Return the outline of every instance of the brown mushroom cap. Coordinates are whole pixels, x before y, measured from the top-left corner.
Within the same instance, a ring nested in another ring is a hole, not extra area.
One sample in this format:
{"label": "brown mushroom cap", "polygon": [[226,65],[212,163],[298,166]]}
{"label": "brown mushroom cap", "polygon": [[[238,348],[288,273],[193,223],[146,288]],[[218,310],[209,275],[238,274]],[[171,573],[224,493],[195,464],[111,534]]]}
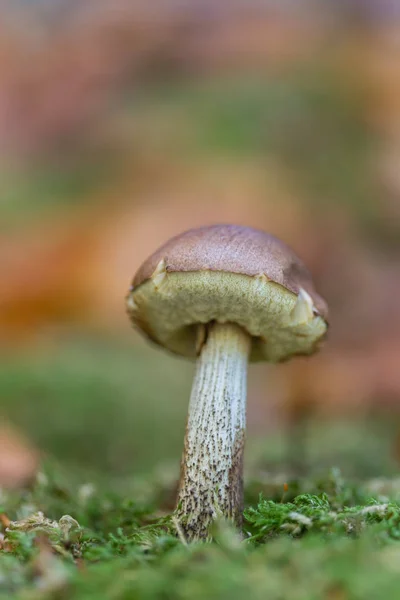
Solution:
{"label": "brown mushroom cap", "polygon": [[[253,337],[251,359],[277,361],[286,359],[295,354],[311,354],[326,332],[327,305],[314,289],[310,273],[290,248],[272,235],[252,228],[230,225],[215,225],[187,231],[171,239],[146,260],[135,275],[127,300],[128,311],[133,323],[156,342],[176,353],[186,356],[196,356],[197,325],[213,321],[238,323]],[[302,311],[294,311],[299,293],[308,300],[310,311],[307,318],[301,318]]]}

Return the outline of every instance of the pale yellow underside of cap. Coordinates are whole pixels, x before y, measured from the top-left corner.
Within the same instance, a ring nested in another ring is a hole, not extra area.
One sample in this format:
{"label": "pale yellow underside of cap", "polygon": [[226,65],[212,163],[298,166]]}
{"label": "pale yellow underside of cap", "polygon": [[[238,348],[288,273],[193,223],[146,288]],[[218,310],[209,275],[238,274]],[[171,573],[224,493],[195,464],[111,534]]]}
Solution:
{"label": "pale yellow underside of cap", "polygon": [[310,354],[315,351],[318,341],[324,336],[327,326],[323,318],[316,314],[302,322],[297,322],[291,314],[298,298],[295,294],[278,284],[267,280],[265,276],[250,277],[242,274],[210,271],[199,271],[195,272],[165,272],[146,281],[128,295],[127,305],[132,321],[155,341],[173,352],[188,357],[196,357],[196,347],[197,325],[216,321],[220,323],[231,322],[242,326],[253,338],[250,358],[254,361],[265,360],[275,363],[297,354]]}

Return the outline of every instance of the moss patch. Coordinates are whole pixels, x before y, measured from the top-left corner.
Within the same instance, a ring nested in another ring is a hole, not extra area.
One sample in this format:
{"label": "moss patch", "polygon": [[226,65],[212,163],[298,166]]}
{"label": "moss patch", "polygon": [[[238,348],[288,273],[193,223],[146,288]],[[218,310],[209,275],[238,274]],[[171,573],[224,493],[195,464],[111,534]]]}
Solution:
{"label": "moss patch", "polygon": [[[118,495],[102,494],[88,483],[70,491],[48,471],[41,473],[32,491],[2,497],[2,548],[0,552],[0,598],[67,598],[76,599],[127,598],[194,599],[207,598],[334,599],[397,598],[400,554],[400,505],[389,497],[396,493],[393,486],[372,498],[368,484],[353,486],[342,479],[339,472],[333,471],[306,493],[300,493],[289,501],[292,484],[284,487],[280,501],[260,497],[258,503],[247,507],[245,513],[243,537],[225,522],[216,523],[213,542],[187,545],[179,538],[171,514],[160,505],[160,495],[149,488],[147,496],[133,494],[130,500]],[[303,487],[310,489],[313,484],[308,480]]]}

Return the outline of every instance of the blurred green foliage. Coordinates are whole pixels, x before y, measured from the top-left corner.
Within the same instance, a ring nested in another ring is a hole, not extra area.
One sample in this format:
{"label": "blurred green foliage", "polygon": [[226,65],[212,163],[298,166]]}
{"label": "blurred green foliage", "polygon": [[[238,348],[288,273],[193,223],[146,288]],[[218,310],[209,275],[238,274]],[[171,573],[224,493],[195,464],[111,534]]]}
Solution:
{"label": "blurred green foliage", "polygon": [[36,164],[25,169],[22,173],[18,170],[9,170],[1,173],[0,192],[0,207],[2,218],[2,223],[0,227],[19,226],[32,222],[36,222],[45,217],[56,208],[63,205],[72,207],[81,204],[83,199],[87,200],[96,198],[94,191],[98,190],[113,177],[113,167],[109,164],[105,164],[101,158],[94,162],[82,155],[80,158],[72,161],[40,161]]}
{"label": "blurred green foliage", "polygon": [[[56,458],[78,477],[102,478],[104,486],[160,468],[178,477],[180,454],[182,449],[187,409],[194,366],[191,362],[172,356],[145,342],[104,335],[83,335],[70,331],[68,336],[62,335],[36,345],[34,354],[29,348],[25,355],[3,355],[0,364],[0,383],[3,413],[33,440],[41,450]],[[396,430],[396,421],[383,415],[379,418],[360,417],[357,421],[311,419],[307,426],[304,451],[307,471],[315,474],[333,465],[339,466],[345,474],[359,479],[380,475],[394,475],[398,467],[391,450]],[[247,473],[280,473],[287,468],[290,430],[281,427],[260,435],[249,435],[246,448]],[[264,369],[264,365],[250,366],[249,378],[251,383],[253,370]],[[258,491],[263,488],[260,478]]]}
{"label": "blurred green foliage", "polygon": [[396,243],[397,228],[383,219],[379,204],[380,190],[373,167],[378,151],[378,143],[364,117],[361,99],[355,89],[345,83],[327,65],[316,62],[288,73],[283,77],[262,78],[253,76],[246,76],[153,85],[136,94],[131,105],[133,117],[139,119],[144,116],[149,124],[161,118],[181,125],[172,132],[173,139],[166,140],[177,153],[190,152],[199,159],[199,155],[234,156],[273,157],[284,165],[303,197],[309,199],[315,210],[323,211],[327,205],[337,204],[349,211],[362,233],[382,244]]}
{"label": "blurred green foliage", "polygon": [[3,409],[11,420],[28,433],[43,451],[53,453],[62,461],[78,469],[93,469],[99,473],[119,475],[145,470],[159,461],[176,460],[179,465],[179,454],[183,441],[186,407],[190,390],[190,381],[193,367],[190,363],[169,356],[162,352],[156,352],[145,344],[135,345],[116,339],[99,337],[59,339],[50,353],[46,345],[41,352],[39,347],[33,356],[29,350],[25,357],[18,356],[15,360],[3,358],[0,368],[0,387],[3,399]]}
{"label": "blurred green foliage", "polygon": [[[126,97],[119,109],[132,128],[132,135],[128,145],[133,155],[140,156],[140,144],[155,139],[157,148],[184,158],[216,157],[271,156],[284,165],[303,197],[309,199],[314,209],[322,211],[327,204],[339,204],[351,213],[361,232],[385,246],[396,243],[398,230],[395,224],[385,219],[379,207],[380,190],[373,166],[378,151],[377,142],[363,116],[363,109],[356,91],[346,84],[325,64],[317,61],[279,77],[260,78],[253,75],[203,79],[195,81],[179,78],[175,80],[145,84]],[[1,188],[2,210],[7,221],[33,216],[61,203],[83,202],[94,195],[88,193],[112,182],[120,173],[117,165],[127,148],[125,140],[120,152],[117,145],[111,157],[107,146],[86,150],[71,158],[64,157],[63,162],[40,160],[22,174],[3,173]]]}

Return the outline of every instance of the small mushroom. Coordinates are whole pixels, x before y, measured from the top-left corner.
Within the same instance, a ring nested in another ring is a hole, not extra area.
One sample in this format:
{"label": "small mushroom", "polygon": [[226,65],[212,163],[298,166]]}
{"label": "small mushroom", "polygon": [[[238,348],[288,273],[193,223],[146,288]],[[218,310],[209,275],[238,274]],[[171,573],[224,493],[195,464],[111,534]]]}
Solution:
{"label": "small mushroom", "polygon": [[171,239],[146,260],[136,274],[127,297],[127,309],[133,324],[153,341],[176,354],[196,359],[197,363],[190,400],[176,513],[180,528],[188,540],[209,538],[209,525],[220,515],[240,525],[243,504],[243,452],[245,436],[247,366],[249,361],[279,362],[300,354],[313,354],[327,331],[327,305],[315,292],[309,272],[289,247],[271,235],[255,229],[230,225],[215,225],[188,231]]}

